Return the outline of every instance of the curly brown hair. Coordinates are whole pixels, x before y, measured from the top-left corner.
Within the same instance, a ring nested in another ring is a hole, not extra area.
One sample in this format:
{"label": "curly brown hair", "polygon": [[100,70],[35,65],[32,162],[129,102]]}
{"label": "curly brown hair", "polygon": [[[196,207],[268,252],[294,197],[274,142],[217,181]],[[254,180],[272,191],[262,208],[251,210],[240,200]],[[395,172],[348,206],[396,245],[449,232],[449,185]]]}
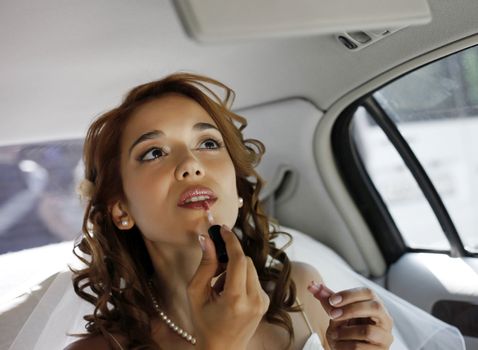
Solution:
{"label": "curly brown hair", "polygon": [[[123,196],[122,180],[120,174],[120,158],[117,152],[125,125],[138,107],[169,94],[180,94],[196,101],[205,109],[218,126],[235,168],[238,194],[245,200],[234,227],[242,232],[241,243],[245,254],[253,259],[263,289],[270,295],[270,305],[264,317],[267,321],[285,328],[290,335],[288,347],[293,343],[294,335],[291,319],[287,312],[298,312],[300,308],[294,305],[296,298],[296,288],[291,276],[291,264],[285,252],[275,246],[273,240],[281,233],[272,225],[261,207],[258,194],[265,183],[255,170],[265,150],[264,144],[254,139],[244,139],[242,131],[247,125],[247,120],[231,111],[235,93],[229,87],[213,79],[198,75],[185,73],[177,73],[155,81],[138,86],[131,90],[120,105],[97,118],[90,127],[85,140],[83,158],[85,166],[85,179],[92,183],[90,197],[87,202],[82,228],[83,234],[73,252],[87,266],[74,271],[73,285],[78,295],[95,306],[94,313],[85,316],[88,335],[105,335],[113,333],[125,335],[128,342],[127,347],[133,349],[146,349],[157,348],[151,337],[151,320],[156,314],[148,293],[147,283],[154,271],[141,234],[135,225],[129,234],[121,234],[113,222],[108,206],[114,199]],[[224,91],[224,99],[220,98],[213,89]],[[271,283],[274,288],[265,288]]]}

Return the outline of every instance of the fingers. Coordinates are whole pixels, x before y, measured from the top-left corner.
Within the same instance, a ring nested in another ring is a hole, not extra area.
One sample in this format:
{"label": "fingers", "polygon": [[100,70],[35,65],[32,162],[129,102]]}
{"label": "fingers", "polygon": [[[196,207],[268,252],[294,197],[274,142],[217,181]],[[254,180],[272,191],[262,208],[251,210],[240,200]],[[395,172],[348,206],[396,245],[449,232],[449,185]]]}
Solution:
{"label": "fingers", "polygon": [[[227,227],[222,227],[220,231],[228,257],[228,261],[225,272],[214,280],[208,277],[204,284],[209,284],[209,294],[209,298],[197,301],[197,294],[190,293],[188,287],[188,297],[191,308],[191,316],[195,331],[197,342],[201,347],[209,349],[223,348],[226,343],[230,349],[246,349],[251,338],[255,333],[260,322],[269,305],[269,299],[260,284],[255,267],[251,259],[245,256],[238,238]],[[206,243],[211,243],[212,248],[206,245],[203,261],[193,279],[193,283],[200,284],[197,281],[202,274],[206,276],[204,264],[213,259],[219,265],[216,258],[212,259],[210,254],[214,246],[210,238],[206,237]],[[213,275],[210,269],[209,276]]]}
{"label": "fingers", "polygon": [[240,244],[239,240],[233,232],[229,230],[226,226],[221,226],[221,235],[224,240],[229,259],[226,270],[226,278],[223,293],[227,295],[230,294],[244,293],[246,288],[247,270],[247,259]]}
{"label": "fingers", "polygon": [[384,309],[381,303],[376,300],[368,300],[366,301],[355,302],[351,304],[336,305],[335,309],[329,314],[335,321],[348,320],[362,318],[370,318],[376,324],[383,325],[385,321],[385,318],[381,319],[384,312]]}
{"label": "fingers", "polygon": [[247,262],[247,272],[246,289],[246,293],[249,295],[253,294],[256,291],[260,288],[262,289],[257,276],[257,272],[253,263],[252,259],[249,257],[246,258]]}
{"label": "fingers", "polygon": [[346,290],[337,293],[333,296],[330,299],[332,305],[343,304],[349,304],[354,302],[368,300],[375,299],[375,294],[371,289],[364,287],[355,288]]}
{"label": "fingers", "polygon": [[241,295],[246,296],[252,300],[252,304],[256,306],[258,313],[263,313],[267,310],[269,303],[269,298],[262,288],[257,273],[257,271],[251,258],[245,255],[239,240],[235,234],[224,225],[221,229],[221,235],[224,239],[229,260],[226,274],[223,294],[227,296],[236,296]]}
{"label": "fingers", "polygon": [[393,342],[392,329],[393,321],[384,306],[380,300],[370,288],[358,288],[350,289],[335,293],[323,284],[318,285],[312,282],[307,289],[321,302],[322,306],[331,318],[326,336],[329,343],[333,349],[338,350],[356,349],[371,350],[388,349]]}
{"label": "fingers", "polygon": [[[270,301],[269,297],[262,288],[252,259],[244,254],[242,247],[238,238],[231,230],[223,225],[220,232],[225,244],[228,256],[229,257],[225,272],[218,276],[217,272],[222,265],[219,263],[215,254],[214,244],[209,236],[204,236],[201,240],[203,251],[203,257],[196,273],[193,277],[188,288],[189,297],[200,301],[192,307],[197,310],[201,305],[205,305],[207,301],[220,300],[227,301],[227,304],[239,315],[244,312],[248,312],[253,316],[262,315],[267,311]],[[214,284],[211,288],[211,282]]]}
{"label": "fingers", "polygon": [[266,292],[263,289],[258,278],[257,271],[255,267],[251,258],[247,256],[247,265],[248,269],[247,274],[247,279],[246,286],[247,290],[246,292],[252,304],[256,306],[256,312],[262,315],[267,311],[270,303],[270,299]]}
{"label": "fingers", "polygon": [[210,283],[211,279],[217,274],[219,267],[213,242],[207,235],[199,235],[198,237],[199,243],[203,252],[203,255],[197,270],[195,274],[192,278],[188,286],[188,291],[190,295],[196,295],[196,299],[203,301],[209,296],[211,288]]}
{"label": "fingers", "polygon": [[[340,342],[335,342],[331,344],[329,344],[330,348],[336,350],[381,350],[385,349],[381,346],[364,342],[348,341],[338,341]],[[387,349],[389,348],[384,348]]]}
{"label": "fingers", "polygon": [[247,256],[247,274],[246,289],[246,293],[249,295],[255,295],[260,294],[262,297],[262,294],[267,295],[263,289],[261,284],[260,283],[257,271],[251,258]]}
{"label": "fingers", "polygon": [[371,289],[363,287],[351,289],[335,293],[323,284],[318,285],[312,282],[308,288],[321,303],[324,309],[334,321],[341,321],[362,318],[369,318],[374,322],[367,322],[379,325],[386,329],[392,329],[392,320],[382,303]]}
{"label": "fingers", "polygon": [[222,295],[223,290],[224,288],[226,276],[226,272],[225,270],[217,276],[212,279],[211,284],[214,291],[217,295]]}
{"label": "fingers", "polygon": [[392,342],[393,338],[390,332],[378,326],[374,325],[366,324],[360,325],[346,326],[334,327],[329,327],[327,331],[327,335],[328,339],[331,339],[333,343],[356,341],[365,342],[376,345],[385,346],[389,346]]}
{"label": "fingers", "polygon": [[384,306],[380,300],[370,288],[360,287],[339,292],[334,294],[329,297],[329,302],[334,308],[330,314],[335,321],[348,320],[360,318],[369,318],[376,324],[387,330],[392,329],[392,320]]}
{"label": "fingers", "polygon": [[309,284],[308,289],[320,302],[325,311],[330,315],[331,313],[334,309],[334,307],[330,304],[329,299],[329,298],[335,293],[323,284],[322,283],[318,285],[313,281]]}

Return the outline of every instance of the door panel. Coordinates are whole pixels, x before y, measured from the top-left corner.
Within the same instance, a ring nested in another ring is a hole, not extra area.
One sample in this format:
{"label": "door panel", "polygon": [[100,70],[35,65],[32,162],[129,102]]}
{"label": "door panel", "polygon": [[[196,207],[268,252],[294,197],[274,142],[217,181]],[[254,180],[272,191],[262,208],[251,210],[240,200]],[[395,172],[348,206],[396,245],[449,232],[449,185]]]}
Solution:
{"label": "door panel", "polygon": [[407,253],[391,266],[388,273],[386,283],[389,290],[395,294],[409,301],[438,318],[457,327],[465,337],[468,349],[478,349],[478,261],[474,258],[452,258],[444,254],[428,253]]}
{"label": "door panel", "polygon": [[[345,182],[385,255],[389,267],[386,278],[386,286],[390,291],[459,329],[465,337],[468,349],[478,349],[478,156],[476,144],[478,125],[478,47],[472,47],[419,68],[364,97],[346,110],[336,123],[347,125],[351,140],[348,162],[342,159],[337,147],[335,153]],[[337,132],[333,137],[336,145],[345,137]],[[354,160],[354,170],[350,171],[350,160]]]}

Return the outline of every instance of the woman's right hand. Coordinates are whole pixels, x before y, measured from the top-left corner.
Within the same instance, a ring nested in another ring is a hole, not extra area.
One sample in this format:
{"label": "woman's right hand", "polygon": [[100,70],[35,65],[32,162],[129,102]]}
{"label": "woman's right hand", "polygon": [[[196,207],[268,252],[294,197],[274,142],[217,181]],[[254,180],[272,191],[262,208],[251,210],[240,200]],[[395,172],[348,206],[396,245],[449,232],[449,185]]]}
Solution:
{"label": "woman's right hand", "polygon": [[268,296],[262,288],[258,278],[257,272],[250,257],[245,256],[238,238],[226,226],[222,226],[221,235],[224,239],[229,260],[226,269],[225,281],[222,292],[218,293],[211,285],[212,278],[216,276],[219,270],[219,263],[217,259],[213,242],[209,237],[203,235],[203,256],[199,266],[188,287],[188,294],[197,341],[197,346],[201,349],[211,350],[216,349],[244,350],[254,334],[263,316],[267,311],[270,301]]}

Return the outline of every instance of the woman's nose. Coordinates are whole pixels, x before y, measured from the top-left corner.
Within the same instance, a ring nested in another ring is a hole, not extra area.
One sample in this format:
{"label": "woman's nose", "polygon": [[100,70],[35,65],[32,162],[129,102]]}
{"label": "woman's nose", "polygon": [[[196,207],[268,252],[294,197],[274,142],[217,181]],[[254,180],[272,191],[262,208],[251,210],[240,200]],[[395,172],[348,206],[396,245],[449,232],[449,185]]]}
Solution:
{"label": "woman's nose", "polygon": [[178,181],[182,181],[180,180],[199,178],[204,176],[204,169],[200,162],[195,158],[193,154],[187,154],[181,161],[178,165],[176,169],[175,175]]}

